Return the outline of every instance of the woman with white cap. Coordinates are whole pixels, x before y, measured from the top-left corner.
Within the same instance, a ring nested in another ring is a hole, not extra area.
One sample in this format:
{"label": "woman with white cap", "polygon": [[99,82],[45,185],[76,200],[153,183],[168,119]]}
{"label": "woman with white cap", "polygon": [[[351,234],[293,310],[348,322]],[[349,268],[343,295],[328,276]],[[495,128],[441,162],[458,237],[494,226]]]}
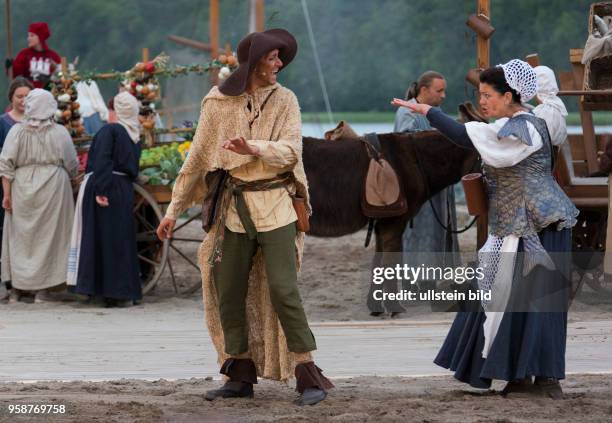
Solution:
{"label": "woman with white cap", "polygon": [[484,116],[498,120],[489,124],[478,122],[458,123],[435,108],[425,105],[406,104],[401,100],[394,100],[393,104],[406,107],[425,115],[432,125],[457,144],[477,151],[482,158],[488,197],[489,237],[479,253],[479,267],[483,268],[483,277],[478,280],[478,289],[492,296],[476,305],[477,310],[459,312],[434,363],[454,371],[457,379],[478,388],[489,388],[493,379],[509,381],[502,393],[527,392],[543,394],[555,399],[563,398],[559,380],[565,378],[565,353],[568,303],[569,299],[568,267],[571,244],[571,228],[575,224],[578,211],[552,177],[553,154],[551,141],[545,121],[527,112],[521,106],[536,94],[536,74],[526,62],[516,60],[484,70],[480,75],[480,105]]}
{"label": "woman with white cap", "polygon": [[100,92],[98,85],[95,81],[79,81],[76,85],[78,95],[79,109],[80,113],[83,118],[83,123],[86,133],[94,135],[97,131],[103,127],[105,123],[109,122],[109,111]]}
{"label": "woman with white cap", "polygon": [[5,210],[2,255],[2,281],[12,281],[12,300],[17,301],[21,292],[35,292],[35,302],[42,302],[48,298],[46,289],[66,283],[66,270],[74,205],[71,181],[76,175],[78,167],[76,152],[70,136],[65,127],[55,123],[53,119],[58,104],[49,92],[41,89],[34,89],[26,96],[24,121],[14,125],[8,133],[0,157],[0,170],[4,191],[2,206]]}
{"label": "woman with white cap", "polygon": [[542,119],[546,122],[550,135],[553,146],[559,146],[563,145],[567,138],[566,118],[568,114],[567,110],[563,102],[557,95],[559,90],[553,70],[545,66],[538,66],[534,68],[537,79],[537,89],[536,100],[539,104],[532,110],[533,114]]}
{"label": "woman with white cap", "polygon": [[76,285],[74,292],[94,297],[102,297],[108,307],[123,305],[131,305],[142,297],[133,213],[134,192],[132,184],[138,175],[141,149],[140,140],[139,106],[137,99],[126,91],[115,96],[114,101],[118,122],[105,125],[96,134],[89,150],[86,175],[79,192],[72,235],[68,273],[68,285]]}

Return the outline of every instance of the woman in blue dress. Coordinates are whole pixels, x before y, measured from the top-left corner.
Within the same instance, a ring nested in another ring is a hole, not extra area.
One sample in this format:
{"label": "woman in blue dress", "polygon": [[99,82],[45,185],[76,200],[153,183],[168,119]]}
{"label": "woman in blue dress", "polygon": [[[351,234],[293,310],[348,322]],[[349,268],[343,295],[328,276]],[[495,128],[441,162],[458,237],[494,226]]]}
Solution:
{"label": "woman in blue dress", "polygon": [[[498,120],[490,124],[478,122],[458,123],[437,109],[426,105],[412,105],[396,99],[393,104],[409,108],[426,116],[430,123],[454,142],[467,148],[475,149],[482,158],[489,202],[489,238],[479,254],[480,268],[485,263],[492,265],[478,285],[482,290],[491,291],[493,298],[490,303],[477,304],[478,310],[459,312],[434,363],[454,371],[457,379],[478,388],[489,388],[493,379],[508,381],[503,393],[528,392],[544,394],[556,399],[563,398],[559,380],[564,379],[567,318],[567,306],[569,301],[568,258],[571,248],[571,227],[575,224],[578,211],[556,182],[552,174],[552,147],[545,121],[525,111],[522,105],[536,95],[536,74],[527,63],[515,59],[505,64],[484,70],[480,76],[480,107],[486,117]],[[527,269],[526,264],[533,257],[540,258]]]}
{"label": "woman in blue dress", "polygon": [[68,285],[76,285],[74,292],[95,297],[103,297],[107,306],[129,305],[140,300],[142,296],[134,223],[132,209],[134,200],[133,181],[138,177],[141,148],[138,116],[139,108],[137,100],[129,93],[125,92],[116,96],[114,101],[118,122],[104,125],[96,134],[89,150],[85,179],[82,184],[77,202],[70,255]]}
{"label": "woman in blue dress", "polygon": [[[32,83],[23,77],[17,77],[10,83],[8,91],[8,98],[11,106],[11,110],[1,115],[0,116],[0,151],[1,151],[8,133],[13,125],[22,121],[25,113],[25,99],[33,87]],[[0,280],[0,300],[4,299],[9,295],[8,288],[11,287]],[[4,220],[4,208],[0,207],[0,228]],[[15,292],[9,299],[13,303],[17,301],[17,296]],[[0,197],[3,196],[2,186],[0,188]],[[0,231],[0,237],[2,232]]]}

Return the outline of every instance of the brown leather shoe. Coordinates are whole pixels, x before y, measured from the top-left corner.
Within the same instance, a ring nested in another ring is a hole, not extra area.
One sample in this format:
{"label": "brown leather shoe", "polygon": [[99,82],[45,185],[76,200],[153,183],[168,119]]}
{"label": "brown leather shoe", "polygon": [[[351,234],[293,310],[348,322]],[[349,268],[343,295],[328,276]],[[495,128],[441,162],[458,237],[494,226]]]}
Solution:
{"label": "brown leather shoe", "polygon": [[255,363],[250,359],[245,359],[229,358],[223,364],[219,372],[230,379],[221,388],[207,391],[205,395],[205,399],[211,401],[218,398],[242,398],[246,397],[250,398],[254,397],[253,385],[257,383],[257,375]]}
{"label": "brown leather shoe", "polygon": [[514,393],[534,393],[534,386],[531,377],[527,377],[529,378],[518,379],[508,382],[507,384],[501,392],[501,395],[504,396]]}
{"label": "brown leather shoe", "polygon": [[221,388],[207,391],[205,395],[205,400],[212,401],[218,398],[246,398],[244,397],[252,398],[254,397],[253,384],[245,382],[237,382],[227,381]]}
{"label": "brown leather shoe", "polygon": [[302,363],[298,364],[295,369],[296,383],[296,390],[300,393],[300,397],[294,402],[299,405],[314,405],[325,399],[327,395],[326,390],[333,388],[335,386],[322,373],[321,369],[316,366],[311,360],[310,362]]}
{"label": "brown leather shoe", "polygon": [[553,378],[535,377],[535,385],[540,391],[544,395],[554,400],[560,400],[564,398],[563,392],[558,379]]}

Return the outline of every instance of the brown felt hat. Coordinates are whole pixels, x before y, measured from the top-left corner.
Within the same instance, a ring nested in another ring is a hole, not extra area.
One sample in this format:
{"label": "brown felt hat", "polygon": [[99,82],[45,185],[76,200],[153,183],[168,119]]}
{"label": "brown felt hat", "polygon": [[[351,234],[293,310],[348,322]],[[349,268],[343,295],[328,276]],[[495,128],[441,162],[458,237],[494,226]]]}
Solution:
{"label": "brown felt hat", "polygon": [[241,40],[237,49],[237,55],[239,66],[218,88],[224,95],[235,96],[242,94],[246,90],[249,76],[261,58],[265,56],[270,50],[279,49],[279,57],[283,64],[279,71],[286,67],[293,59],[297,52],[297,42],[294,36],[286,30],[278,28],[264,31],[251,33]]}

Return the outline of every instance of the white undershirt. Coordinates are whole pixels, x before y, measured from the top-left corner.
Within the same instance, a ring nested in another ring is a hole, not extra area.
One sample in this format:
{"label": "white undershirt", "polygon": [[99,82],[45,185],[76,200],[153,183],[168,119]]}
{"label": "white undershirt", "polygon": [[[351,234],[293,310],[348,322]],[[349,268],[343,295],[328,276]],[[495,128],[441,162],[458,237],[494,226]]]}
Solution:
{"label": "white undershirt", "polygon": [[[474,122],[469,122],[465,124],[467,133],[482,159],[485,164],[499,168],[514,166],[542,147],[543,143],[540,135],[535,128],[530,122],[526,122],[528,127],[532,142],[531,147],[516,137],[512,136],[500,138],[496,137],[499,131],[508,120],[508,118],[501,118],[492,123]],[[519,111],[513,117],[526,112]]]}

